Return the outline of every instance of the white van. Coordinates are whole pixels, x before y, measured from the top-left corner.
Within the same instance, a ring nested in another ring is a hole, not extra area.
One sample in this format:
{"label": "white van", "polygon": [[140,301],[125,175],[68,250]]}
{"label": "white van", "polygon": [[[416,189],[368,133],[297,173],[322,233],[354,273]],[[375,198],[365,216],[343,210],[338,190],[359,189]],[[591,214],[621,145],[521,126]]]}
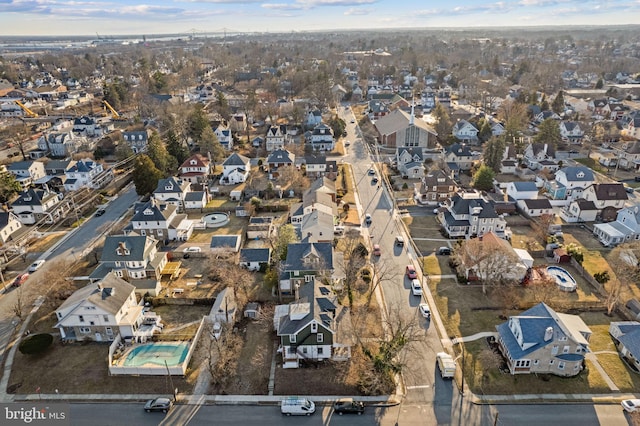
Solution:
{"label": "white van", "polygon": [[315,412],[315,404],[307,398],[291,397],[285,399],[281,401],[281,413],[288,416],[295,415],[305,415],[309,416]]}
{"label": "white van", "polygon": [[451,355],[443,352],[439,352],[436,356],[438,368],[439,368],[441,375],[442,379],[449,378],[454,378],[456,369],[456,364]]}

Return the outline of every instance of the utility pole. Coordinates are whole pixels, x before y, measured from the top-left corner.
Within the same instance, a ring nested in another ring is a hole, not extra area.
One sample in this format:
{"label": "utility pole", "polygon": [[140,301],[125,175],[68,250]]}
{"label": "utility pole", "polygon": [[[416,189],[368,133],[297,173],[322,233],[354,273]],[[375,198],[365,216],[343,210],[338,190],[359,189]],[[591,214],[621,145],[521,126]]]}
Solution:
{"label": "utility pole", "polygon": [[173,398],[174,402],[177,401],[177,388],[175,388],[172,379],[172,377],[169,370],[168,365],[166,360],[164,361],[167,372],[168,377],[173,394]]}
{"label": "utility pole", "polygon": [[493,426],[497,426],[498,422],[498,419],[499,413],[500,412],[496,411],[494,419]]}

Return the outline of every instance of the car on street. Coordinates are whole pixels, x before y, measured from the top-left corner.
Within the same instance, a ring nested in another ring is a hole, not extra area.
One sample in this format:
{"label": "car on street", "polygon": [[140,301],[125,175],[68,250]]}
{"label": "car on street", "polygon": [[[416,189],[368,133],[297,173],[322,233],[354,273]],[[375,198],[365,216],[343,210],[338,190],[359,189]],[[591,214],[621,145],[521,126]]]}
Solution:
{"label": "car on street", "polygon": [[402,236],[398,235],[395,238],[395,245],[398,246],[404,246],[405,242],[404,238]]}
{"label": "car on street", "polygon": [[410,279],[415,279],[417,278],[417,274],[416,270],[413,265],[407,265],[405,269],[406,276]]}
{"label": "car on street", "polygon": [[366,215],[365,213],[365,224],[370,225],[372,223],[372,219],[371,215],[367,213]]}
{"label": "car on street", "polygon": [[635,182],[640,182],[640,176],[635,176],[634,179]]}
{"label": "car on street", "polygon": [[161,397],[149,400],[145,403],[144,408],[145,412],[160,411],[166,413],[171,409],[173,405],[173,401],[169,398],[164,397]]}
{"label": "car on street", "polygon": [[379,244],[374,244],[372,254],[375,256],[381,256],[381,249]]}
{"label": "car on street", "polygon": [[344,146],[348,147],[349,145],[350,147],[350,142],[349,141],[345,141],[344,144]]}
{"label": "car on street", "polygon": [[355,124],[355,119],[351,119],[350,123],[353,124]]}
{"label": "car on street", "polygon": [[95,214],[96,217],[99,217],[105,214],[106,212],[106,210],[101,208],[102,209],[98,209]]}
{"label": "car on street", "polygon": [[334,411],[339,415],[348,414],[352,414],[363,415],[365,408],[363,402],[355,401],[350,398],[346,398],[338,401],[334,403]]}
{"label": "car on street", "polygon": [[12,283],[12,286],[15,287],[19,287],[28,279],[30,274],[28,273],[24,273],[17,276]]}
{"label": "car on street", "polygon": [[626,400],[622,400],[621,404],[624,410],[628,412],[633,412],[640,411],[640,399],[630,399]]}
{"label": "car on street", "polygon": [[380,180],[376,177],[373,177],[372,180],[372,184],[377,184],[379,181]]}
{"label": "car on street", "polygon": [[417,279],[413,279],[411,282],[411,289],[412,295],[417,296],[422,296],[422,287],[420,281]]}
{"label": "car on street", "polygon": [[34,272],[36,271],[43,266],[46,261],[42,259],[34,262],[28,267],[28,272]]}
{"label": "car on street", "polygon": [[373,175],[375,175],[375,170],[372,168],[371,167],[368,171],[368,174],[372,176]]}
{"label": "car on street", "polygon": [[184,253],[193,253],[198,252],[198,253],[202,251],[201,247],[195,246],[190,246],[192,247],[188,247],[183,250]]}
{"label": "car on street", "polygon": [[431,315],[430,309],[427,303],[422,303],[420,304],[419,305],[419,311],[422,316],[427,319],[429,319]]}

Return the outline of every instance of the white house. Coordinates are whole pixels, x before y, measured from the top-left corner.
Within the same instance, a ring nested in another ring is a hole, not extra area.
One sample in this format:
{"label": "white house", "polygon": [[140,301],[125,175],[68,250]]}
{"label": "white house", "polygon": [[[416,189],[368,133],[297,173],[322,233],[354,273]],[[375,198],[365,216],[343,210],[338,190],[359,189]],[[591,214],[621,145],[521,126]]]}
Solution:
{"label": "white house", "polygon": [[104,172],[103,165],[87,158],[82,160],[79,160],[65,171],[66,180],[64,186],[67,191],[74,191],[85,186],[90,188],[97,189],[103,184],[105,179],[107,176]]}
{"label": "white house", "polygon": [[584,132],[580,127],[579,123],[571,121],[562,121],[559,126],[560,128],[560,133],[563,141],[568,142],[574,144],[581,144],[584,136]]}
{"label": "white house", "polygon": [[640,205],[637,204],[631,207],[622,209],[618,211],[616,221],[608,223],[600,223],[594,224],[593,233],[605,247],[615,246],[622,243],[634,240],[640,240]]}
{"label": "white house", "polygon": [[156,188],[152,194],[151,198],[161,203],[166,203],[174,205],[179,209],[184,208],[184,199],[187,193],[190,192],[191,187],[191,183],[185,180],[179,179],[172,176],[164,179],[159,180]]}
{"label": "white house", "polygon": [[323,123],[322,123],[315,126],[313,130],[309,141],[308,142],[311,147],[314,151],[331,151],[334,149],[335,143],[333,135],[333,132],[330,127]]}
{"label": "white house", "polygon": [[67,157],[74,153],[76,153],[81,146],[87,144],[87,140],[86,137],[74,134],[73,131],[69,130],[70,131],[45,134],[38,139],[37,146],[39,150],[48,154],[53,157]]}
{"label": "white house", "polygon": [[233,140],[231,130],[227,127],[220,124],[214,129],[214,133],[216,136],[219,142],[225,150],[230,151],[233,147]]}
{"label": "white house", "polygon": [[33,182],[46,176],[45,165],[39,161],[20,161],[18,162],[11,163],[6,166],[7,171],[15,176],[16,180],[20,183],[23,189],[27,189]]}
{"label": "white house", "polygon": [[538,188],[534,182],[509,182],[506,189],[507,195],[516,200],[535,199],[538,197]]}
{"label": "white house", "polygon": [[228,185],[234,185],[240,183],[245,182],[249,175],[250,171],[250,159],[237,153],[232,153],[223,163],[223,172],[220,180],[221,184]]}
{"label": "white house", "polygon": [[12,235],[17,231],[23,227],[23,225],[16,215],[12,212],[8,212],[0,211],[0,240],[2,243],[6,243],[12,239]]}
{"label": "white house", "polygon": [[472,124],[465,120],[458,120],[454,125],[452,131],[453,136],[462,142],[467,143],[474,144],[474,145],[478,143],[478,134],[479,130]]}
{"label": "white house", "polygon": [[539,198],[537,199],[524,199],[518,200],[516,204],[519,209],[525,216],[530,217],[539,217],[545,215],[553,215],[553,207],[550,202],[548,198]]}

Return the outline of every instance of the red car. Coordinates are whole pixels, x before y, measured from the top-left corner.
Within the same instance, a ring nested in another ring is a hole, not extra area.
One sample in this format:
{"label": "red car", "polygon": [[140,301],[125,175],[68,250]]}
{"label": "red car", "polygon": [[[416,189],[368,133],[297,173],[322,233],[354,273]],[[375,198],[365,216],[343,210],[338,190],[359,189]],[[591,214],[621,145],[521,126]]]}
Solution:
{"label": "red car", "polygon": [[12,286],[16,287],[20,287],[29,277],[29,273],[24,273],[19,275],[13,280]]}
{"label": "red car", "polygon": [[406,274],[408,278],[412,280],[417,278],[417,273],[415,269],[412,265],[407,265],[406,268]]}

